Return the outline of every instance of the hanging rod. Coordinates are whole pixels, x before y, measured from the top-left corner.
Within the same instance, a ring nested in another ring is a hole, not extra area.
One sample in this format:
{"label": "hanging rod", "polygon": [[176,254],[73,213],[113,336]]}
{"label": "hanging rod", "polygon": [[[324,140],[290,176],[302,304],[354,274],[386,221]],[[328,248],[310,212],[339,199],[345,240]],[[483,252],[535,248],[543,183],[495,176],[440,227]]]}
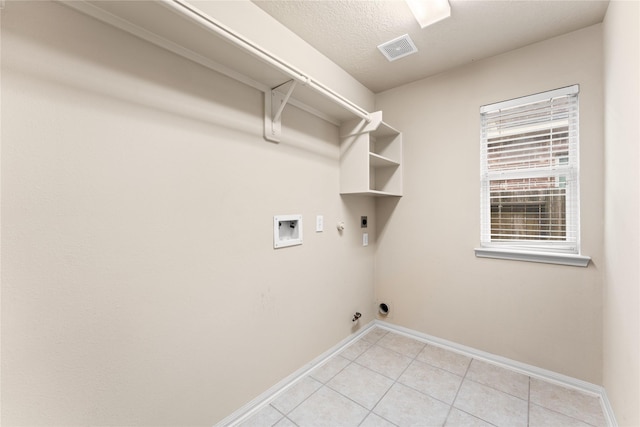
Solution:
{"label": "hanging rod", "polygon": [[293,79],[323,95],[360,118],[368,122],[372,120],[368,112],[344,97],[282,60],[242,37],[229,28],[220,23],[189,5],[181,0],[158,0],[165,6],[184,17],[188,18],[202,27],[214,33],[268,64],[279,70]]}

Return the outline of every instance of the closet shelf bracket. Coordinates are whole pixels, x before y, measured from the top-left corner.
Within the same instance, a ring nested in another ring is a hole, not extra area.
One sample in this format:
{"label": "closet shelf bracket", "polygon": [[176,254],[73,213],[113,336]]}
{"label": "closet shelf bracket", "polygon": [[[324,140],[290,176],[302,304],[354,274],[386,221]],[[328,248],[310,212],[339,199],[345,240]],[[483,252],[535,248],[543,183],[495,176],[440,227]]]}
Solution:
{"label": "closet shelf bracket", "polygon": [[292,79],[276,87],[265,93],[265,107],[264,130],[264,138],[273,142],[280,142],[282,130],[281,127],[281,119],[282,113],[290,98],[298,82]]}

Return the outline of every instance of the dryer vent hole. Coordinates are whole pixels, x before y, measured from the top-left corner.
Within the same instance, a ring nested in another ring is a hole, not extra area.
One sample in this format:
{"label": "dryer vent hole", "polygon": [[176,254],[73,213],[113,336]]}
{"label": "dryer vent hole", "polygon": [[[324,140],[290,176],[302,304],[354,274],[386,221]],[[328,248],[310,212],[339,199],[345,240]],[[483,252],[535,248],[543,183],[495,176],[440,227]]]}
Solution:
{"label": "dryer vent hole", "polygon": [[389,306],[385,303],[381,303],[379,306],[379,313],[383,316],[387,316],[389,313]]}

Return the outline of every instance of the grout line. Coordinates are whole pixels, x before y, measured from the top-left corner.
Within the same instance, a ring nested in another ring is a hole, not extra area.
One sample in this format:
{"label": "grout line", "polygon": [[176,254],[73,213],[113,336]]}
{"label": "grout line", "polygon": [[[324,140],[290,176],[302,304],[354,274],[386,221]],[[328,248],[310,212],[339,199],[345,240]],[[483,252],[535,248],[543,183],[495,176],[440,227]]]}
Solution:
{"label": "grout line", "polygon": [[319,379],[314,377],[313,374],[318,369],[315,369],[310,372],[309,372],[308,376],[320,382],[324,385],[325,385],[338,375],[344,371],[349,366],[355,362],[353,361],[352,361],[339,355],[334,355],[323,366],[325,366],[332,361],[337,357],[341,357],[349,362],[342,368],[328,379],[326,381],[322,381]]}
{"label": "grout line", "polygon": [[567,414],[554,409],[549,408],[545,406],[535,403],[534,403],[529,404],[540,408],[541,408],[545,410],[571,419],[579,422],[580,423],[593,427],[600,427],[602,426],[595,425],[589,422],[582,419],[576,418],[575,416],[569,415]]}
{"label": "grout line", "polygon": [[362,404],[356,401],[349,396],[348,396],[337,390],[327,385],[322,386],[327,388],[327,389],[336,393],[357,405],[370,412],[372,410],[370,410]]}
{"label": "grout line", "polygon": [[470,359],[464,374],[461,379],[460,384],[453,399],[450,405],[449,410],[445,419],[445,424],[450,416],[463,384],[470,369],[471,364],[473,360],[474,359]]}
{"label": "grout line", "polygon": [[[465,414],[473,418],[478,420],[484,424],[495,427],[503,427],[503,424],[502,426],[486,420],[472,413],[466,411],[459,408],[452,408]],[[554,427],[558,427],[560,426],[556,426]]]}
{"label": "grout line", "polygon": [[[428,397],[432,399],[442,403],[450,407],[449,412],[451,411],[451,407],[457,396],[457,392],[454,398],[451,403],[446,402],[437,397],[433,395],[406,384],[399,381],[402,376],[415,362],[426,365],[434,369],[436,369],[448,374],[461,378],[461,385],[468,370],[469,366],[468,365],[464,375],[460,375],[443,368],[436,366],[424,361],[419,360],[418,357],[427,346],[428,344],[422,343],[424,344],[420,351],[413,357],[411,362],[400,375],[394,383],[396,383],[400,385],[415,391]],[[422,341],[414,340],[418,342]],[[459,385],[458,391],[460,387]]]}
{"label": "grout line", "polygon": [[[353,364],[357,364],[360,367],[368,370],[375,374],[380,375],[386,378],[393,380],[393,379],[381,373],[360,364],[355,361],[361,357],[361,356],[373,347],[377,346],[381,348],[386,348],[376,344],[389,333],[387,331],[376,340],[372,342],[363,338],[368,334],[363,335],[358,341],[363,341],[370,345],[352,360],[344,358],[350,362],[337,373],[324,383],[324,386],[368,411],[367,414],[358,425],[359,426],[372,414],[382,418],[378,415],[373,413],[373,410],[394,384],[389,388],[377,402],[370,409],[340,391],[335,389],[328,384],[330,381],[341,373],[349,366]],[[381,330],[383,329],[375,327],[371,330]],[[331,357],[339,356],[339,354]]]}
{"label": "grout line", "polygon": [[[476,358],[470,357],[469,363],[466,370],[459,387],[455,397],[451,405],[450,411],[447,417],[447,421],[451,413],[454,408],[460,411],[489,425],[495,426],[497,425],[475,414],[465,411],[454,406],[457,399],[462,386],[466,380],[473,382],[477,384],[484,385],[475,381],[470,378],[466,378],[471,368],[471,365]],[[499,391],[501,390],[493,389]],[[445,422],[446,425],[446,419]]]}
{"label": "grout line", "polygon": [[[368,415],[364,418],[362,422],[368,417],[372,414],[374,414],[379,417],[385,419],[385,420],[390,422],[390,421],[383,417],[379,415],[374,413],[373,411],[380,403],[386,396],[396,383],[396,381],[394,381],[391,385],[383,394],[373,406],[369,411]],[[394,424],[395,426],[395,423],[391,423]],[[362,424],[361,422],[360,425]]]}
{"label": "grout line", "polygon": [[[440,402],[445,405],[449,406],[449,411],[445,420],[445,422],[451,412],[455,400],[470,367],[473,358],[469,358],[469,362],[465,370],[465,373],[461,376],[458,374],[424,361],[418,360],[418,357],[429,344],[401,333],[400,335],[422,344],[421,348],[414,356],[410,356],[397,350],[382,346],[377,342],[381,341],[384,336],[377,340],[369,349],[374,346],[377,346],[382,349],[388,350],[407,358],[411,359],[411,361],[401,372],[396,379],[391,378],[384,374],[362,365],[354,360],[355,363],[373,372],[393,380],[393,384],[391,386],[381,397],[368,414],[374,413],[376,416],[380,416],[372,411],[396,384],[407,388],[436,401]],[[454,398],[451,403],[442,400],[428,393],[405,384],[399,381],[402,376],[409,368],[416,361],[454,376],[461,378],[460,384]],[[395,331],[390,331],[388,332],[395,333]],[[471,414],[468,414],[475,417],[481,419]]]}
{"label": "grout line", "polygon": [[[283,419],[287,418],[286,414],[285,414],[277,408],[272,405],[270,403],[261,408],[262,411],[268,407],[272,408],[274,410],[279,414],[280,414],[280,418],[276,421],[276,424],[283,420]],[[250,420],[254,416],[260,412],[255,412],[252,416],[252,417],[246,418],[240,425],[244,424],[245,422]]]}
{"label": "grout line", "polygon": [[[309,399],[309,398],[315,394],[323,387],[324,387],[324,383],[319,381],[314,378],[310,377],[308,373],[302,377],[298,380],[297,384],[302,383],[305,379],[309,379],[320,384],[320,387],[319,387],[307,396],[300,402],[284,414],[287,419],[288,415],[292,413],[296,409]],[[275,408],[274,404],[272,403],[277,399],[275,398],[268,403]],[[278,396],[279,397],[285,394],[284,393]],[[282,413],[284,411],[278,411]],[[291,390],[292,388],[288,389]]]}
{"label": "grout line", "polygon": [[417,389],[401,382],[397,382],[399,385],[414,391],[430,398],[431,399],[444,404],[448,406],[452,406],[452,403],[449,403],[438,398],[430,394]]}
{"label": "grout line", "polygon": [[277,412],[281,414],[283,418],[286,417],[286,414],[282,411],[277,408],[270,403],[264,407],[269,406],[276,410]]}
{"label": "grout line", "polygon": [[469,378],[467,380],[474,383],[487,388],[492,389],[492,390],[497,392],[517,399],[523,401],[528,401],[528,397],[526,398],[521,397],[517,395],[515,395],[507,391],[502,390],[497,388],[490,384],[488,384]]}
{"label": "grout line", "polygon": [[[426,346],[425,342],[419,352],[417,352],[415,356],[411,357],[396,351],[387,348],[377,344],[380,340],[389,334],[388,330],[384,335],[373,344],[368,350],[375,345],[383,349],[389,350],[408,358],[412,359],[411,360],[399,375],[396,379],[394,379],[374,370],[360,364],[354,361],[356,363],[360,366],[373,372],[383,376],[392,380],[393,382],[389,388],[383,394],[373,406],[367,415],[359,425],[360,425],[372,414],[377,416],[394,425],[396,424],[379,415],[374,413],[373,411],[380,403],[386,396],[393,387],[397,384],[404,385],[404,384],[398,382],[398,381],[406,371],[409,368]],[[419,342],[421,341],[415,340],[413,340]]]}
{"label": "grout line", "polygon": [[[377,371],[374,370],[363,365],[355,360],[354,359],[354,363],[358,364],[358,365],[373,371],[385,377],[394,381],[394,382],[397,381],[397,378],[394,378],[384,373]],[[405,355],[401,353],[396,352],[392,350],[386,349],[385,347],[379,346],[376,344],[373,345],[376,346],[384,350],[388,350],[394,353],[403,357],[410,358],[410,357]],[[413,361],[415,359],[411,359],[411,361],[407,367],[405,367],[399,375],[398,378],[405,372],[408,367]]]}

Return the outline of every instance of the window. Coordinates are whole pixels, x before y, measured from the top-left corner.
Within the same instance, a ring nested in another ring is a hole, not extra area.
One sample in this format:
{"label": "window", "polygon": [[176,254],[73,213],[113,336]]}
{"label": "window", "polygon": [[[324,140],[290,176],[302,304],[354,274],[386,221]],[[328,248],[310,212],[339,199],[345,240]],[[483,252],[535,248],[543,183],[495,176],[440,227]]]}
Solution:
{"label": "window", "polygon": [[590,258],[579,255],[579,166],[578,85],[573,86],[481,107],[481,248],[476,250],[476,256],[503,258],[586,266]]}

